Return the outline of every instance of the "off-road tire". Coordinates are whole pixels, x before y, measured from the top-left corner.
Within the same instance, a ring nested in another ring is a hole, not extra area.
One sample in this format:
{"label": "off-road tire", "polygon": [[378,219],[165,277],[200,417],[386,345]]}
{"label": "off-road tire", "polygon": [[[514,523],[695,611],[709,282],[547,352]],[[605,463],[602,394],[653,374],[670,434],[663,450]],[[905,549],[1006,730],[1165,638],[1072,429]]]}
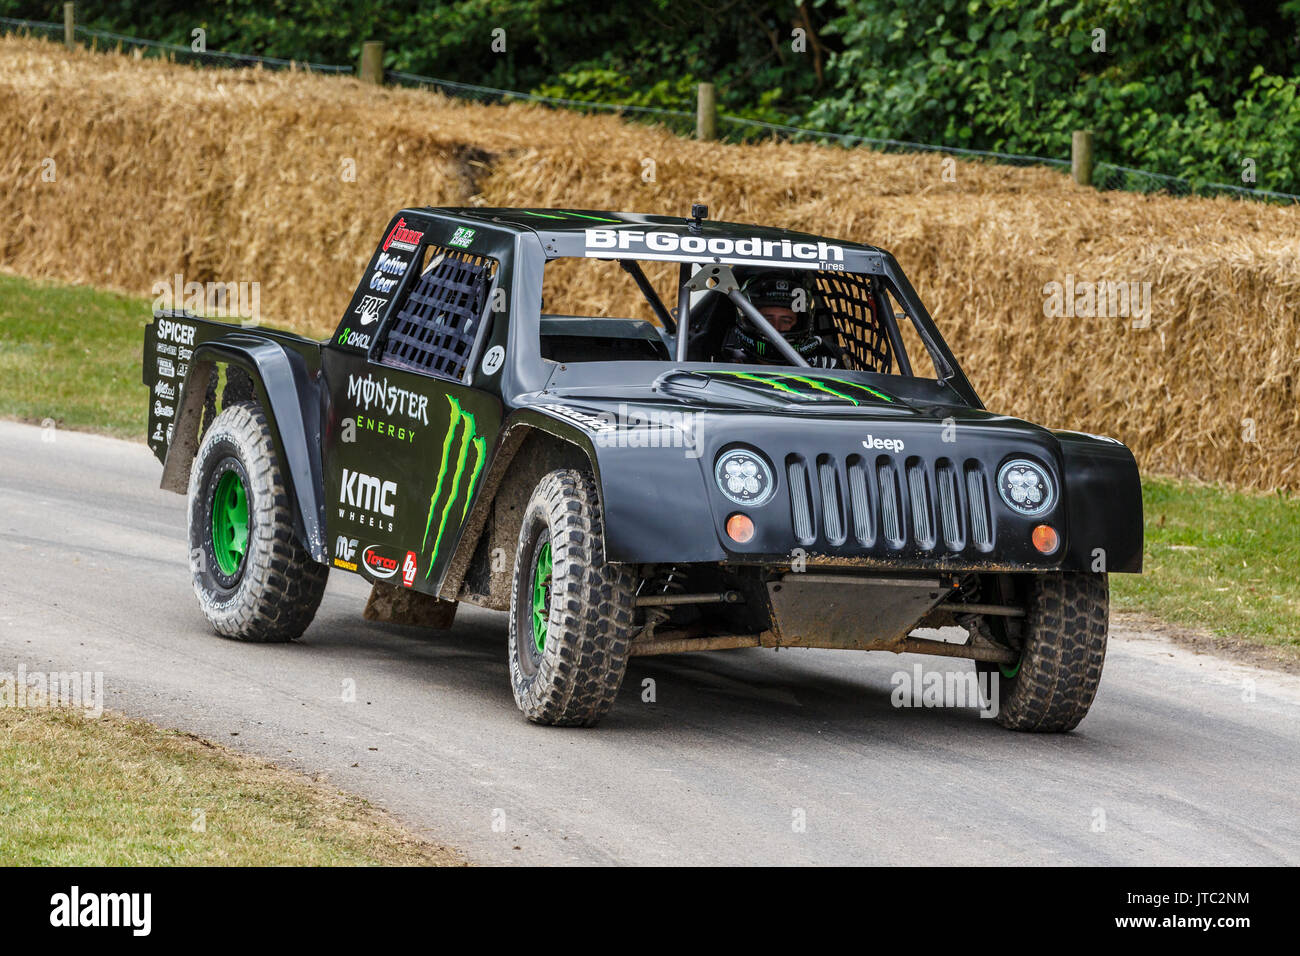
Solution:
{"label": "off-road tire", "polygon": [[[518,706],[530,721],[547,725],[592,726],[612,707],[625,674],[632,635],[636,579],[631,569],[605,562],[601,511],[593,478],[585,472],[565,468],[545,475],[539,482],[524,513],[513,572],[509,633],[509,663],[512,688]],[[550,586],[542,651],[537,651],[533,623],[533,595],[541,548],[550,544]]]}
{"label": "off-road tire", "polygon": [[[329,568],[315,560],[299,543],[294,530],[295,506],[276,455],[269,423],[257,402],[241,402],[225,408],[210,424],[192,466],[188,493],[190,560],[194,587],[205,616],[218,634],[240,640],[263,643],[288,642],[300,636],[312,621],[324,594]],[[234,574],[224,574],[216,554],[213,524],[214,497],[222,476],[232,470],[242,478],[248,515],[246,549]]]}
{"label": "off-road tire", "polygon": [[1104,663],[1108,631],[1108,578],[1106,574],[1056,572],[1034,575],[1026,594],[1022,657],[1015,669],[977,661],[981,681],[997,679],[998,708],[995,720],[1005,728],[1030,732],[1066,732],[1074,729],[1087,714],[1097,691]]}

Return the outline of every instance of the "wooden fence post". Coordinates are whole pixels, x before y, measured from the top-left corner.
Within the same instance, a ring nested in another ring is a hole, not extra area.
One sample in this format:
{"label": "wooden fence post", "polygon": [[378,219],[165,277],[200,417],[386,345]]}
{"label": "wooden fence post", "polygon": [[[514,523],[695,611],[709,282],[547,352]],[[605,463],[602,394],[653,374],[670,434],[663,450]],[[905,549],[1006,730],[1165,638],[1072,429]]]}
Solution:
{"label": "wooden fence post", "polygon": [[75,49],[76,45],[75,34],[75,2],[66,2],[63,4],[64,18],[65,46],[69,49]]}
{"label": "wooden fence post", "polygon": [[1071,165],[1071,174],[1076,183],[1086,186],[1091,186],[1093,178],[1093,133],[1089,130],[1074,130],[1072,136]]}
{"label": "wooden fence post", "polygon": [[697,140],[711,140],[716,139],[717,118],[716,95],[714,84],[710,83],[700,83],[698,87],[697,108]]}
{"label": "wooden fence post", "polygon": [[383,85],[384,80],[383,61],[383,43],[379,41],[364,41],[362,47],[359,77],[362,82]]}

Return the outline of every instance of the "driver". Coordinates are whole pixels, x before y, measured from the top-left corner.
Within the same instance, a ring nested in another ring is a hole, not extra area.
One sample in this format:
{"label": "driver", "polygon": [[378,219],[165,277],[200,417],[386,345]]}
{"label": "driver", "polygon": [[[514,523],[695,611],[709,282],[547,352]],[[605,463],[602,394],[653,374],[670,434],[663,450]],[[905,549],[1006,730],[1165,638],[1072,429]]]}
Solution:
{"label": "driver", "polygon": [[[741,287],[741,293],[811,366],[830,368],[843,366],[839,349],[830,342],[813,332],[812,322],[815,294],[811,284],[795,270],[760,272],[747,279]],[[786,358],[738,308],[736,323],[726,334],[722,343],[723,360],[745,364],[789,364]]]}

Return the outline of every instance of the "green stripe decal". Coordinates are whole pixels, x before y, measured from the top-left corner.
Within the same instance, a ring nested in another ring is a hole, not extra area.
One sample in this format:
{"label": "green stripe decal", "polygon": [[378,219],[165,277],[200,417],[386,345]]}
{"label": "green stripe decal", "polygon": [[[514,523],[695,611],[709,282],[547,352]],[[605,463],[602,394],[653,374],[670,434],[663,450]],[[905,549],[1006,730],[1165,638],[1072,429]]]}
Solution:
{"label": "green stripe decal", "polygon": [[[461,511],[461,523],[465,519],[486,459],[486,439],[476,435],[475,417],[464,410],[456,399],[448,395],[450,410],[448,429],[443,443],[441,460],[438,475],[430,502],[422,548],[427,550],[436,512],[438,516],[437,529],[425,576],[430,578],[453,507],[460,496],[461,486],[465,484],[465,496]],[[451,479],[446,501],[442,500],[442,492],[450,469]],[[471,448],[474,453],[473,465],[466,482],[466,468]]]}
{"label": "green stripe decal", "polygon": [[795,375],[781,375],[780,377],[786,378],[806,384],[815,389],[829,393],[848,401],[857,406],[861,404],[858,401],[814,379],[804,377]]}
{"label": "green stripe decal", "polygon": [[886,394],[868,386],[857,383],[840,380],[834,380],[837,384],[860,389],[881,400],[892,403],[894,399]]}
{"label": "green stripe decal", "polygon": [[473,498],[473,494],[486,457],[485,444],[485,438],[478,437],[473,439],[471,444],[475,451],[475,464],[470,479],[462,509],[462,522],[467,516],[468,508]]}
{"label": "green stripe decal", "polygon": [[719,372],[712,371],[705,374],[714,375],[726,375],[755,382],[802,397],[802,393],[770,378],[751,373],[731,371]]}
{"label": "green stripe decal", "polygon": [[568,217],[580,218],[593,221],[611,223],[617,224],[623,222],[622,220],[600,217],[566,210],[562,211],[562,215],[538,212],[530,210],[519,210],[525,214],[540,218],[546,218],[556,220],[562,220]]}
{"label": "green stripe decal", "polygon": [[[447,500],[443,507],[437,535],[434,544],[429,566],[425,573],[427,578],[436,559],[451,507],[458,497],[462,475],[464,471],[469,444],[465,439],[465,429],[462,429],[456,466]],[[468,419],[467,431],[472,435],[474,422],[473,417],[462,411],[462,421]]]}
{"label": "green stripe decal", "polygon": [[443,443],[441,461],[433,495],[431,500],[422,547],[422,551],[427,547],[429,533],[434,512],[434,506],[440,497],[449,462],[450,450],[461,412],[460,406],[452,396],[446,396],[452,407],[450,424]]}
{"label": "green stripe decal", "polygon": [[[813,389],[834,395],[857,406],[861,405],[859,401],[829,385],[826,379],[819,379],[787,373],[749,373],[733,371],[711,370],[704,375],[729,376],[751,381],[803,397],[805,393],[784,385],[779,379],[794,381]],[[830,379],[838,387],[859,389],[877,399],[892,403],[894,400],[889,396],[868,386],[839,379]]]}
{"label": "green stripe decal", "polygon": [[589,215],[571,211],[566,211],[565,214],[569,216],[600,222],[615,223],[623,222],[622,220],[612,219],[605,217],[601,217]]}

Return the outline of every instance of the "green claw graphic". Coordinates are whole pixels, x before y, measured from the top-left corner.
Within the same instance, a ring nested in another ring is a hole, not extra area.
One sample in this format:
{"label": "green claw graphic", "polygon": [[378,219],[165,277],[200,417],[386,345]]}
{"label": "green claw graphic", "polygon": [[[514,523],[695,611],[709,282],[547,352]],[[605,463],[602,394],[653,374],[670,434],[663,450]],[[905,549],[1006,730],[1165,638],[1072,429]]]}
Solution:
{"label": "green claw graphic", "polygon": [[[426,579],[431,575],[454,503],[459,498],[470,450],[474,450],[474,463],[470,470],[461,511],[461,522],[465,519],[486,458],[486,440],[476,434],[475,417],[462,409],[458,401],[451,396],[446,396],[450,406],[449,426],[444,439],[439,470],[430,502],[422,548],[427,549],[436,513],[439,514],[437,531],[426,570]],[[454,459],[449,490],[444,502],[442,493]]]}
{"label": "green claw graphic", "polygon": [[[788,373],[752,373],[733,371],[712,370],[706,374],[713,375],[726,375],[766,385],[774,389],[802,396],[804,393],[783,383],[781,380],[793,381],[812,389],[832,394],[855,405],[860,405],[860,401],[837,389],[858,389],[877,399],[887,402],[894,401],[890,396],[864,385],[839,379],[816,378]],[[830,382],[834,383],[838,388],[831,387]]]}

